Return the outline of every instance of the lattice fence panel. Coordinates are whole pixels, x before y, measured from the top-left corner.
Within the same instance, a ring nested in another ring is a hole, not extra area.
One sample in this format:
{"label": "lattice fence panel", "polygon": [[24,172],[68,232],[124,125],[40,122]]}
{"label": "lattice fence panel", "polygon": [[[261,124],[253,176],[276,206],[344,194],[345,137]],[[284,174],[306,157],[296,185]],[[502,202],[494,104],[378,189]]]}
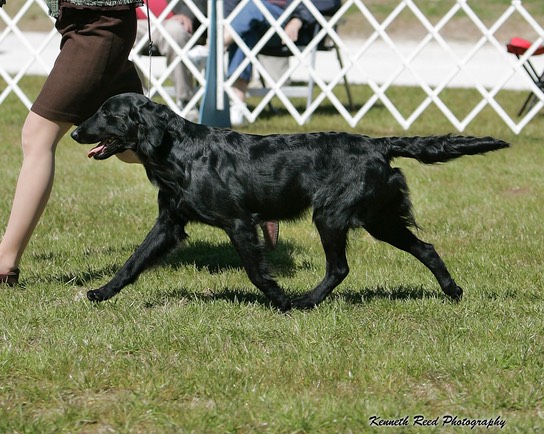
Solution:
{"label": "lattice fence panel", "polygon": [[[475,11],[475,3],[464,0],[450,1],[448,11],[434,23],[421,12],[416,0],[400,0],[390,12],[379,18],[363,0],[345,0],[339,10],[331,17],[323,17],[310,0],[296,0],[276,22],[258,0],[252,0],[261,8],[271,23],[270,29],[252,49],[246,46],[239,35],[234,35],[235,42],[246,52],[246,60],[232,76],[220,81],[229,97],[235,99],[232,85],[245,65],[251,62],[256,73],[264,78],[266,89],[257,103],[246,110],[245,115],[253,123],[275,96],[298,124],[304,124],[324,101],[329,101],[351,127],[363,122],[366,114],[377,105],[384,107],[403,128],[407,129],[431,106],[437,107],[457,131],[463,131],[482,110],[491,108],[513,132],[518,133],[537,115],[544,105],[544,94],[529,78],[523,69],[523,64],[544,41],[544,30],[520,0],[514,0],[490,22],[481,19]],[[25,75],[46,74],[52,67],[60,39],[54,29],[38,33],[21,30],[21,24],[29,14],[48,13],[43,0],[19,0],[21,6],[12,14],[0,8],[0,105],[13,93],[29,109],[32,97],[21,81]],[[149,58],[138,53],[147,46],[146,38],[138,41],[132,55],[133,62],[147,75],[150,95],[159,97],[184,116],[192,108],[198,108],[206,83],[201,65],[195,64],[189,54],[190,50],[205,33],[210,23],[190,1],[186,0],[203,23],[186,46],[180,48],[161,25],[168,10],[157,17],[151,15],[151,28],[164,35],[175,49],[177,58],[167,67],[163,58]],[[313,14],[323,28],[306,48],[300,49],[288,39],[282,27],[291,11],[302,2]],[[256,54],[276,32],[293,53],[289,67],[275,80]],[[181,62],[187,66],[195,78],[196,91],[190,103],[180,111],[170,90],[169,74]],[[506,52],[504,30],[512,20],[523,23],[524,34],[510,36],[526,36],[533,44],[526,54],[519,59]],[[516,108],[502,106],[500,93],[511,88],[533,91],[538,100],[522,117],[518,117]],[[290,80],[314,82],[315,89],[311,101],[302,109],[285,89]],[[370,90],[370,96],[363,101],[354,101],[354,108],[350,111],[340,90],[345,76],[353,84],[365,84]],[[395,96],[394,88],[405,85],[416,86],[422,98],[406,108]],[[315,67],[312,62],[312,47],[327,37],[339,47],[343,60],[343,66],[339,66],[333,53],[317,51]],[[447,98],[447,90],[461,88],[475,89],[479,98],[454,104]],[[461,17],[463,25],[471,28],[472,39],[461,42],[448,36],[453,22]],[[359,38],[342,33],[343,21],[348,14],[362,24]],[[418,31],[417,35],[400,36],[396,28],[406,20]],[[242,0],[241,4],[220,23],[231,30],[232,20],[248,0]],[[537,69],[543,70],[544,63],[535,56]]]}

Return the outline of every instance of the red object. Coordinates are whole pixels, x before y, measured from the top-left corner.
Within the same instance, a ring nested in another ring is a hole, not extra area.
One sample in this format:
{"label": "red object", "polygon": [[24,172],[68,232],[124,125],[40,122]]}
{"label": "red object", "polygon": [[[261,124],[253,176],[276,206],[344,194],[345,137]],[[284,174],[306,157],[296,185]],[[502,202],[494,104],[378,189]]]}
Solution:
{"label": "red object", "polygon": [[[507,51],[515,55],[518,59],[525,54],[532,45],[532,43],[524,39],[517,37],[513,37],[507,45]],[[539,92],[544,92],[544,71],[540,73],[536,70],[533,64],[531,63],[530,58],[527,58],[522,65],[529,77],[538,88]],[[536,95],[532,90],[528,96],[517,115],[520,116],[527,110],[528,112],[538,101],[541,97]],[[535,50],[532,54],[532,56],[539,55],[544,53],[544,44]]]}
{"label": "red object", "polygon": [[[149,8],[153,15],[158,17],[167,6],[168,4],[167,0],[144,0],[144,2],[149,4]],[[147,19],[147,5],[136,9],[137,19]],[[170,18],[175,14],[171,11],[165,18]]]}
{"label": "red object", "polygon": [[[514,37],[510,41],[507,45],[507,51],[513,54],[520,56],[522,55],[531,47],[532,43],[522,38]],[[544,53],[544,45],[535,50],[534,55],[539,55]]]}

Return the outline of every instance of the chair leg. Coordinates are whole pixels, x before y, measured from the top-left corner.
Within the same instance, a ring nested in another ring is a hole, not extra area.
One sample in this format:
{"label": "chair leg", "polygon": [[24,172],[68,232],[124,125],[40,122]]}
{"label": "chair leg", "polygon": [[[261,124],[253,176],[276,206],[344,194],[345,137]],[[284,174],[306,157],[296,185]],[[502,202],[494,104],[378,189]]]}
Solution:
{"label": "chair leg", "polygon": [[[543,70],[542,74],[538,75],[531,64],[531,68],[535,71],[535,75],[537,78],[535,82],[540,91],[540,92],[544,94],[544,72]],[[538,101],[539,99],[536,93],[533,92],[531,95],[532,96],[531,101],[528,106],[527,111],[531,109]]]}
{"label": "chair leg", "polygon": [[[533,82],[537,85],[540,90],[544,93],[544,71],[540,75],[536,70],[530,61],[531,60],[527,60],[523,67]],[[535,93],[531,91],[524,102],[519,112],[518,111],[518,116],[521,116],[525,111],[529,111],[536,103],[539,98]],[[518,60],[520,57],[518,54],[517,56]]]}
{"label": "chair leg", "polygon": [[536,96],[531,92],[527,97],[518,113],[518,117],[522,116],[522,115],[526,109],[526,107],[528,111],[530,107],[532,107],[533,103],[529,104],[531,100]]}

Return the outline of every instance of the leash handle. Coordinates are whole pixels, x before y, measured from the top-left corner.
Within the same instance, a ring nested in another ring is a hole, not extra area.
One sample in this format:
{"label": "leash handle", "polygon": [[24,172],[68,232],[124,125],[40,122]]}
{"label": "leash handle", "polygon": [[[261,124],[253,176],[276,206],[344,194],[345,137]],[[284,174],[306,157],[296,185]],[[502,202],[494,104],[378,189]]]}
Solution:
{"label": "leash handle", "polygon": [[149,0],[146,0],[147,19],[148,35],[149,43],[148,48],[148,52],[149,68],[147,80],[147,97],[151,99],[151,84],[152,62],[152,55],[153,43],[152,39],[151,30],[150,13]]}

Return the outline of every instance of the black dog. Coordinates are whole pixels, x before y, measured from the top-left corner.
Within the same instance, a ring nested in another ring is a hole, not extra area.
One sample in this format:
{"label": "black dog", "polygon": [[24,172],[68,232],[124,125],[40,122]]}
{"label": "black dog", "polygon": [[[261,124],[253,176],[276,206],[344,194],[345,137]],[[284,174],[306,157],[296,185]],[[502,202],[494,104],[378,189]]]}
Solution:
{"label": "black dog", "polygon": [[[280,309],[310,308],[321,302],[350,272],[345,254],[347,234],[351,228],[363,227],[373,236],[413,255],[429,268],[445,293],[455,301],[461,298],[462,290],[454,281],[433,246],[418,239],[408,228],[416,226],[411,210],[407,184],[400,170],[389,165],[394,157],[414,158],[425,164],[443,162],[465,155],[479,154],[510,146],[506,142],[487,137],[483,138],[449,136],[372,138],[348,133],[312,133],[258,136],[199,125],[181,118],[168,108],[137,94],[123,94],[107,100],[94,116],[84,122],[71,135],[79,143],[101,143],[90,151],[89,157],[101,160],[129,149],[135,152],[145,167],[148,177],[158,188],[159,215],[155,225],[142,243],[109,283],[88,293],[89,300],[100,301],[113,297],[125,286],[135,281],[140,273],[174,248],[188,236],[183,229],[189,221],[196,221],[221,228],[228,234],[242,261],[250,280]],[[320,235],[326,258],[325,278],[310,292],[291,300],[269,274],[264,259],[264,251],[256,230],[258,223],[271,220],[293,220],[301,216],[309,207],[313,208],[313,220]]]}

